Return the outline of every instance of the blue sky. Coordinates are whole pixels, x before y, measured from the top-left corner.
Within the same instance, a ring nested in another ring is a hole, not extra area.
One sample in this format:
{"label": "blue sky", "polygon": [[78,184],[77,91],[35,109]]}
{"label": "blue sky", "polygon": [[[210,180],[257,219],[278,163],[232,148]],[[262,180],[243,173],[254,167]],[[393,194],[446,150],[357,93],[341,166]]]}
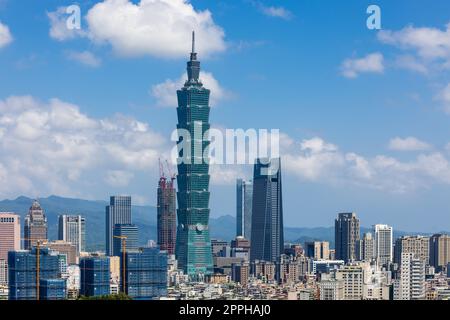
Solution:
{"label": "blue sky", "polygon": [[[9,31],[0,28],[0,130],[2,159],[0,163],[0,198],[13,198],[19,195],[40,196],[55,194],[103,200],[113,193],[130,193],[138,203],[155,204],[159,157],[170,145],[170,135],[176,124],[176,111],[167,102],[178,86],[190,48],[189,30],[197,28],[199,56],[205,75],[205,84],[213,90],[212,125],[223,128],[276,128],[284,134],[283,163],[284,212],[287,225],[308,227],[330,225],[339,211],[356,211],[365,226],[384,222],[402,230],[437,231],[450,228],[448,197],[450,190],[450,76],[450,13],[449,1],[402,1],[269,1],[235,0],[231,1],[175,0],[164,9],[171,18],[161,19],[161,1],[135,1],[117,0],[80,2],[82,19],[80,32],[67,31],[56,23],[68,17],[57,8],[72,5],[74,1],[50,1],[0,0],[0,21]],[[234,177],[251,174],[250,169],[232,166],[214,171],[211,201],[212,215],[234,214]],[[382,31],[368,30],[366,9],[371,3],[381,7]],[[125,19],[120,22],[120,11]]]}

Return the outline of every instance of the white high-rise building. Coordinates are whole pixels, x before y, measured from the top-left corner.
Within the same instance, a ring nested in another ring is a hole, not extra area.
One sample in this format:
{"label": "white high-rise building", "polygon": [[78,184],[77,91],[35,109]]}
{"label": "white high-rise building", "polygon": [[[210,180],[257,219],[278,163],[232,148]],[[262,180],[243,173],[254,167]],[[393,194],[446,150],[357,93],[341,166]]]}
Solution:
{"label": "white high-rise building", "polygon": [[236,236],[241,236],[247,239],[251,239],[252,208],[253,190],[253,185],[252,180],[248,181],[241,179],[237,179],[236,184]]}
{"label": "white high-rise building", "polygon": [[376,224],[378,225],[374,225],[374,232],[375,236],[374,241],[374,253],[376,261],[379,266],[385,266],[387,269],[393,260],[393,230],[391,226],[380,224]]}
{"label": "white high-rise building", "polygon": [[402,253],[401,257],[401,261],[398,278],[394,282],[394,300],[420,300],[425,298],[425,263],[422,258],[415,257],[415,253]]}
{"label": "white high-rise building", "polygon": [[85,218],[79,215],[60,215],[59,218],[58,232],[58,236],[59,240],[63,240],[72,244],[76,246],[77,255],[85,251]]}

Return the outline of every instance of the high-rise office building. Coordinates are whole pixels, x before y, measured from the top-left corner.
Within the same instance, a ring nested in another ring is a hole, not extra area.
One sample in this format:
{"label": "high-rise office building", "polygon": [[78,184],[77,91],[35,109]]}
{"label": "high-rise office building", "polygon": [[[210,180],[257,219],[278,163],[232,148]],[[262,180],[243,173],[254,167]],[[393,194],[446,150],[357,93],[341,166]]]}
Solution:
{"label": "high-rise office building", "polygon": [[95,296],[110,295],[110,261],[109,257],[103,256],[92,256],[90,257],[84,257],[80,259],[80,295],[85,296]]}
{"label": "high-rise office building", "polygon": [[38,241],[43,242],[47,241],[48,237],[48,231],[47,218],[45,214],[38,201],[36,199],[32,204],[26,217],[24,221],[24,249],[28,250],[37,244]]}
{"label": "high-rise office building", "polygon": [[8,256],[8,251],[16,251],[20,250],[20,216],[14,213],[4,212],[0,212],[0,260],[7,260]]}
{"label": "high-rise office building", "polygon": [[384,266],[388,268],[390,264],[393,260],[393,230],[391,226],[381,224],[377,224],[373,226],[374,230],[374,248],[375,258],[379,266]]}
{"label": "high-rise office building", "polygon": [[236,186],[236,229],[236,237],[241,236],[247,239],[251,238],[252,211],[253,191],[253,185],[252,181],[246,181],[242,179],[237,179]]}
{"label": "high-rise office building", "polygon": [[254,168],[252,213],[251,244],[250,256],[252,261],[257,260],[276,261],[283,252],[284,246],[283,214],[282,193],[281,159],[257,159]]}
{"label": "high-rise office building", "polygon": [[430,265],[435,267],[437,271],[442,271],[447,265],[450,261],[450,235],[444,234],[434,234],[430,239]]}
{"label": "high-rise office building", "polygon": [[[8,254],[9,291],[9,300],[35,300],[38,298],[37,293],[38,286],[37,279],[37,251],[34,246],[31,251],[27,250],[11,251]],[[44,247],[39,249],[39,287],[42,283],[46,287],[46,280],[61,279],[60,270],[60,260],[59,253]],[[39,296],[39,299],[61,299],[65,294],[65,286],[61,286],[60,281],[57,286],[55,286],[50,290],[45,291],[45,296]],[[41,288],[38,293],[42,293]]]}
{"label": "high-rise office building", "polygon": [[342,260],[346,262],[353,261],[357,260],[357,243],[360,239],[360,222],[355,213],[340,213],[335,221],[335,256],[337,260]]}
{"label": "high-rise office building", "polygon": [[157,192],[157,242],[161,249],[161,250],[165,250],[170,254],[175,254],[176,238],[176,192],[174,186],[174,179],[168,180],[166,177],[162,176],[159,181]]}
{"label": "high-rise office building", "polygon": [[374,240],[372,234],[373,233],[364,233],[363,237],[359,242],[359,249],[357,250],[359,254],[359,259],[357,260],[368,262],[370,262],[375,259],[374,254]]}
{"label": "high-rise office building", "polygon": [[[160,251],[158,247],[154,247],[150,248],[143,248],[138,251],[132,252],[126,252],[125,257],[125,292],[132,298],[136,300],[150,300],[155,298],[167,296],[168,255],[166,251]],[[121,263],[121,275],[124,267],[124,262],[122,258]],[[121,288],[124,284],[123,279],[121,279]]]}
{"label": "high-rise office building", "polygon": [[399,274],[397,278],[394,282],[394,300],[423,300],[425,297],[425,263],[421,258],[416,258],[414,253],[402,253],[400,267],[398,272]]}
{"label": "high-rise office building", "polygon": [[329,260],[329,242],[325,241],[315,241],[313,242],[306,242],[305,245],[306,256],[312,258],[316,260]]}
{"label": "high-rise office building", "polygon": [[179,143],[179,161],[177,166],[178,172],[177,180],[178,186],[177,198],[178,202],[177,216],[178,220],[176,251],[176,255],[180,268],[192,278],[196,278],[211,274],[213,270],[209,224],[209,200],[210,196],[209,187],[209,162],[203,156],[210,142],[203,138],[206,131],[210,128],[209,119],[210,108],[209,104],[210,90],[204,88],[199,78],[200,72],[200,63],[195,52],[195,40],[193,32],[192,51],[187,66],[187,72],[188,78],[182,89],[177,91],[178,101],[177,113],[178,117],[178,129],[189,133],[189,137],[184,137],[180,130]]}
{"label": "high-rise office building", "polygon": [[114,229],[115,225],[120,224],[132,224],[131,213],[131,196],[110,196],[110,204],[106,208],[106,222],[105,226],[106,228],[105,232],[106,236],[106,254],[112,257],[113,253],[113,237]]}
{"label": "high-rise office building", "polygon": [[122,246],[124,243],[126,251],[130,251],[137,250],[139,246],[138,245],[138,226],[131,224],[116,224],[114,228],[113,235],[113,256],[119,256],[123,254]]}
{"label": "high-rise office building", "polygon": [[430,256],[429,252],[430,248],[430,238],[422,236],[404,236],[396,239],[394,253],[394,262],[400,265],[401,263],[401,259],[402,253],[413,253],[415,258],[418,258],[425,262],[426,265],[429,264]]}
{"label": "high-rise office building", "polygon": [[58,219],[58,239],[61,240],[72,243],[76,247],[77,255],[86,250],[85,245],[86,227],[85,218],[79,215],[60,215]]}

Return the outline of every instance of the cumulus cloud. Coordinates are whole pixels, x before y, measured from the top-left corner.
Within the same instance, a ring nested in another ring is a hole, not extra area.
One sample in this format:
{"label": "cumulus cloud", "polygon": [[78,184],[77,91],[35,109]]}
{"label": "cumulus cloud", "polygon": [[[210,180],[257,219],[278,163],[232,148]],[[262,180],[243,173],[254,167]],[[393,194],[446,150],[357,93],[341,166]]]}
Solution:
{"label": "cumulus cloud", "polygon": [[388,155],[379,155],[372,158],[365,157],[354,152],[343,152],[335,145],[325,141],[319,137],[314,138],[303,140],[297,147],[286,150],[281,155],[284,163],[285,173],[296,176],[301,179],[317,183],[326,183],[336,185],[355,185],[382,190],[395,193],[404,193],[420,188],[425,188],[437,183],[450,184],[450,161],[440,152],[421,153],[409,161],[402,161]]}
{"label": "cumulus cloud", "polygon": [[[177,107],[177,102],[176,91],[180,89],[184,84],[187,78],[186,74],[182,74],[179,78],[174,80],[168,79],[161,83],[151,86],[150,93],[156,100],[157,105],[163,107]],[[211,90],[210,105],[213,107],[217,106],[221,101],[231,96],[231,93],[224,89],[220,84],[215,78],[212,73],[206,72],[201,72],[200,79],[205,87]]]}
{"label": "cumulus cloud", "polygon": [[260,6],[259,7],[262,13],[268,16],[279,18],[281,18],[285,20],[289,20],[292,19],[293,15],[290,11],[283,7],[267,6],[260,4]]}
{"label": "cumulus cloud", "polygon": [[383,30],[378,33],[378,39],[383,43],[395,46],[401,50],[409,52],[407,60],[399,60],[400,66],[424,73],[425,68],[428,72],[431,67],[437,70],[442,70],[442,67],[446,68],[450,68],[450,23],[443,29],[428,27],[415,27],[411,25],[397,31],[387,30]]}
{"label": "cumulus cloud", "polygon": [[372,53],[362,58],[348,59],[344,60],[341,66],[341,72],[344,77],[351,78],[356,78],[362,73],[384,73],[384,56],[380,53]]}
{"label": "cumulus cloud", "polygon": [[190,48],[191,31],[195,29],[197,51],[203,56],[207,56],[213,53],[224,51],[226,47],[224,39],[225,35],[223,29],[214,22],[211,12],[207,10],[201,11],[196,9],[186,0],[142,0],[138,2],[134,2],[127,0],[105,0],[96,4],[87,12],[86,19],[88,26],[88,38],[97,43],[109,43],[118,54],[125,56],[135,56],[148,55],[165,58],[184,57]]}
{"label": "cumulus cloud", "polygon": [[70,51],[68,52],[67,53],[67,57],[69,60],[76,61],[82,64],[92,67],[97,67],[101,65],[101,59],[95,56],[92,52],[88,51],[76,52],[78,51]]}
{"label": "cumulus cloud", "polygon": [[80,111],[79,106],[56,99],[42,102],[30,96],[13,96],[0,101],[0,193],[2,197],[14,196],[18,194],[39,195],[56,193],[62,195],[91,197],[102,185],[103,181],[112,186],[126,186],[137,172],[152,172],[160,156],[168,151],[166,139],[151,129],[148,124],[122,115],[100,119],[92,118]]}
{"label": "cumulus cloud", "polygon": [[13,40],[9,27],[7,25],[3,24],[0,21],[0,48],[4,47],[11,43]]}
{"label": "cumulus cloud", "polygon": [[431,28],[427,27],[417,28],[413,26],[408,26],[398,31],[383,30],[378,33],[379,40],[385,43],[394,45],[403,48],[417,50],[419,56],[429,59],[445,58],[443,59],[450,58],[450,23],[446,25],[446,30],[441,30],[437,28]]}
{"label": "cumulus cloud", "polygon": [[430,149],[432,147],[427,143],[422,141],[414,137],[410,137],[404,138],[397,137],[392,139],[391,139],[389,143],[389,147],[391,150],[402,151],[421,151]]}

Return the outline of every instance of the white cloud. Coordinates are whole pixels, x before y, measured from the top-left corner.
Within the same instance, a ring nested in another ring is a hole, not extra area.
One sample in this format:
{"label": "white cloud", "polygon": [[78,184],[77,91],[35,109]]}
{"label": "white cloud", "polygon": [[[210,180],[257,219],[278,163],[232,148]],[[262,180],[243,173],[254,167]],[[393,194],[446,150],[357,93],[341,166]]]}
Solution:
{"label": "white cloud", "polygon": [[368,160],[365,159],[365,158],[354,153],[348,153],[345,157],[346,159],[350,164],[349,170],[351,174],[355,176],[357,178],[367,179],[371,179],[372,178],[374,173]]}
{"label": "white cloud", "polygon": [[378,33],[378,39],[383,43],[392,45],[407,53],[404,57],[397,61],[397,65],[401,67],[425,74],[431,71],[439,72],[450,68],[450,22],[443,30],[431,27],[415,27],[411,25],[404,28],[398,31],[383,30]]}
{"label": "white cloud", "polygon": [[289,174],[308,181],[341,186],[346,185],[354,185],[396,193],[404,193],[420,188],[426,188],[437,183],[450,184],[450,162],[441,152],[421,153],[409,161],[402,161],[386,155],[379,155],[372,158],[368,158],[353,152],[342,152],[336,145],[329,143],[318,137],[302,141],[297,149],[291,148],[282,152],[281,156],[284,163],[284,174]]}
{"label": "white cloud", "polygon": [[86,32],[81,29],[74,29],[76,28],[71,29],[67,27],[67,20],[70,16],[66,14],[66,7],[58,7],[56,11],[50,12],[46,12],[50,22],[50,28],[49,33],[50,37],[58,41],[64,41],[76,38],[82,36],[86,36]]}
{"label": "white cloud", "polygon": [[326,142],[322,139],[318,137],[315,137],[315,138],[303,140],[301,143],[301,150],[307,151],[311,151],[313,153],[328,152],[332,152],[337,151],[338,147],[334,145]]}
{"label": "white cloud", "polygon": [[105,0],[96,4],[88,11],[86,18],[88,25],[88,35],[91,40],[97,43],[109,43],[118,54],[125,56],[135,56],[148,55],[166,58],[185,57],[190,49],[191,30],[196,30],[196,50],[203,56],[207,56],[213,53],[224,51],[226,47],[224,39],[225,35],[221,27],[214,23],[211,12],[207,10],[201,11],[196,10],[187,0],[142,0],[137,3],[127,0]]}
{"label": "white cloud", "polygon": [[317,181],[323,178],[331,176],[331,172],[342,166],[345,160],[342,154],[340,153],[335,145],[328,143],[318,137],[301,141],[299,150],[292,150],[289,152],[281,155],[284,160],[284,167],[289,171],[305,179],[313,181]]}
{"label": "white cloud", "polygon": [[[152,86],[150,92],[150,93],[156,100],[157,105],[163,107],[177,107],[177,102],[176,91],[180,89],[184,84],[186,80],[187,76],[183,73],[178,79],[174,80],[168,79],[161,83]],[[213,107],[217,106],[221,101],[231,96],[231,93],[224,89],[215,78],[212,73],[206,72],[201,72],[200,79],[205,87],[211,90],[210,105]]]}
{"label": "white cloud", "polygon": [[7,25],[3,24],[0,21],[0,48],[4,47],[11,43],[13,40],[9,27]]}
{"label": "white cloud", "polygon": [[292,19],[293,15],[290,11],[283,7],[267,6],[260,4],[259,7],[262,13],[268,16],[285,19],[285,20],[289,20]]}
{"label": "white cloud", "polygon": [[86,51],[78,52],[74,51],[70,51],[68,52],[67,53],[67,58],[70,60],[76,61],[82,64],[92,67],[97,67],[101,65],[101,59],[95,56],[92,52]]}
{"label": "white cloud", "polygon": [[410,137],[404,138],[397,137],[392,139],[391,139],[389,143],[389,149],[399,151],[421,151],[430,149],[432,147],[427,143],[422,141],[414,137]]}
{"label": "white cloud", "polygon": [[446,30],[441,30],[437,28],[430,28],[426,27],[418,28],[411,26],[406,27],[399,31],[382,30],[378,34],[378,39],[384,43],[391,44],[406,49],[412,49],[416,50],[419,56],[428,59],[439,59],[441,58],[446,59],[450,58],[450,23],[446,25]]}
{"label": "white cloud", "polygon": [[341,71],[343,76],[349,78],[356,78],[362,73],[384,73],[384,56],[380,53],[372,53],[362,58],[352,59],[345,59],[341,66]]}
{"label": "white cloud", "polygon": [[78,106],[57,99],[41,102],[30,96],[14,96],[0,101],[0,197],[16,196],[20,194],[35,195],[56,194],[92,198],[92,194],[97,194],[105,182],[112,186],[125,187],[134,176],[152,173],[160,156],[168,153],[170,149],[166,139],[151,129],[147,124],[122,115],[100,119],[92,118],[81,112]]}

